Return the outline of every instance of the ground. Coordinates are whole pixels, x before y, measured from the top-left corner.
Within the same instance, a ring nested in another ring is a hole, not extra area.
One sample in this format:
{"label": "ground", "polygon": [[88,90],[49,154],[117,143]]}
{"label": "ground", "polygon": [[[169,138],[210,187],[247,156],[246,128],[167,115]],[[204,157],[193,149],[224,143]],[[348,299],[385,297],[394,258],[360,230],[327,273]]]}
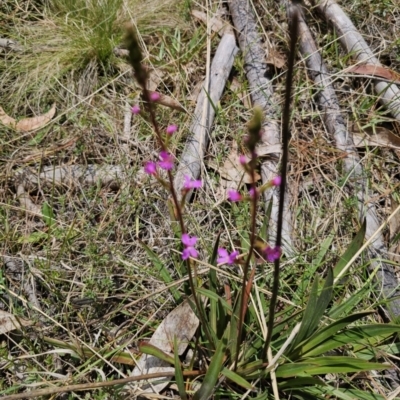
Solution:
{"label": "ground", "polygon": [[[16,41],[18,45],[0,48],[0,105],[6,114],[18,121],[46,114],[55,103],[56,114],[36,129],[21,130],[9,124],[0,124],[0,157],[3,167],[0,173],[0,245],[4,263],[0,272],[0,307],[8,321],[13,315],[22,329],[0,328],[0,394],[12,394],[56,380],[56,385],[87,383],[130,376],[140,341],[149,339],[162,320],[179,303],[186,288],[182,283],[167,289],[168,284],[186,277],[180,253],[180,237],[170,224],[174,214],[168,206],[166,189],[143,171],[144,162],[156,158],[159,150],[148,114],[142,105],[141,94],[125,55],[117,51],[124,48],[125,25],[131,23],[137,30],[146,66],[150,72],[150,89],[169,97],[155,109],[158,123],[163,132],[169,124],[176,124],[179,131],[170,138],[170,151],[179,159],[187,139],[199,88],[206,72],[208,45],[213,56],[220,39],[216,33],[207,36],[207,26],[190,13],[195,10],[216,14],[218,3],[167,0],[160,5],[156,1],[116,0],[88,1],[4,0],[0,6],[0,37]],[[342,162],[344,153],[337,150],[322,121],[322,115],[315,101],[316,87],[308,77],[303,59],[296,57],[288,182],[293,220],[293,257],[282,257],[280,311],[286,302],[296,310],[305,307],[314,274],[325,276],[327,269],[335,265],[360,228],[355,194],[347,186]],[[208,261],[219,232],[223,247],[247,248],[250,206],[227,203],[221,167],[232,151],[243,153],[246,124],[252,116],[242,54],[238,55],[219,105],[204,164],[203,185],[186,208],[187,230],[198,237],[199,260]],[[379,104],[370,80],[342,72],[353,60],[341,47],[334,31],[314,12],[307,20],[329,69],[335,75],[335,87],[349,130],[355,134],[379,131],[383,135],[400,135],[399,125]],[[400,13],[395,1],[342,1],[340,3],[382,63],[393,71],[400,71]],[[395,136],[390,136],[390,143],[358,147],[372,197],[382,223],[399,204],[400,148]],[[288,45],[287,15],[277,3],[253,1],[272,74],[277,106],[283,104]],[[379,310],[372,283],[367,287],[366,261],[360,258],[348,278],[343,281],[342,301],[365,289],[353,311]],[[392,265],[398,267],[398,218],[383,230]],[[88,396],[73,391],[64,398],[117,398],[117,389],[111,387],[90,391]],[[273,265],[258,267],[255,279],[261,289],[270,289]],[[230,282],[233,292],[240,269],[221,267],[220,282]],[[261,232],[267,222],[267,205],[260,203],[257,224]],[[380,314],[374,313],[366,321],[387,322]],[[132,116],[131,107],[139,103],[143,113]],[[61,181],[55,174],[60,166],[68,176]],[[380,393],[388,395],[391,388],[379,382]],[[175,101],[181,109],[171,108],[169,101]],[[207,279],[199,275],[199,285]]]}

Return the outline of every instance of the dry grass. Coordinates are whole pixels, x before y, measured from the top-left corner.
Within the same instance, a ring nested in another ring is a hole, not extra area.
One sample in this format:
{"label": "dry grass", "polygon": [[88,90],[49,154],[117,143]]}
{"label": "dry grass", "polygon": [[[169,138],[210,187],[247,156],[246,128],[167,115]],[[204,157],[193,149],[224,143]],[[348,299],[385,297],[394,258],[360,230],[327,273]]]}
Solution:
{"label": "dry grass", "polygon": [[[138,26],[149,67],[162,77],[157,90],[178,99],[189,110],[187,115],[160,106],[157,114],[162,128],[172,122],[179,123],[180,130],[173,143],[174,150],[179,157],[194,106],[189,96],[204,75],[206,43],[205,27],[187,17],[188,8],[176,1],[90,1],[85,18],[81,8],[84,0],[52,2],[27,0],[19,3],[9,0],[0,5],[0,35],[18,40],[25,49],[19,53],[0,53],[0,104],[9,114],[19,117],[43,113],[55,100],[59,113],[50,125],[32,134],[20,134],[0,125],[1,161],[5,167],[0,173],[0,225],[1,254],[25,262],[18,267],[5,266],[1,274],[1,309],[34,323],[19,334],[10,333],[2,336],[0,383],[1,394],[17,392],[28,384],[42,384],[58,378],[60,384],[89,382],[127,376],[133,365],[110,362],[110,349],[123,348],[133,359],[137,341],[149,337],[174,304],[172,293],[166,289],[158,266],[142,246],[141,241],[156,253],[173,280],[182,278],[180,256],[171,250],[179,242],[171,230],[165,190],[141,172],[144,161],[153,157],[157,150],[151,127],[146,118],[134,117],[128,143],[122,139],[125,104],[136,100],[139,93],[125,61],[113,55],[113,49],[121,44],[124,23],[129,20]],[[314,86],[307,77],[304,65],[300,60],[297,65],[289,179],[295,216],[296,258],[286,261],[283,271],[282,296],[299,306],[306,288],[298,284],[309,269],[321,271],[328,265],[332,265],[346,248],[359,227],[353,193],[346,189],[341,162],[343,155],[336,150],[323,125],[320,112],[313,101]],[[189,208],[189,231],[200,237],[201,258],[205,259],[212,248],[216,232],[222,231],[223,244],[231,242],[240,247],[247,241],[241,227],[247,226],[247,209],[228,206],[218,194],[219,175],[206,166],[210,159],[222,163],[233,141],[242,146],[243,128],[250,114],[235,93],[228,89],[222,99],[205,164],[205,185]],[[396,124],[380,108],[366,81],[358,82],[340,73],[348,61],[332,32],[323,22],[309,20],[325,58],[336,77],[341,106],[349,121],[360,121],[362,126],[385,126],[395,130]],[[92,164],[122,166],[125,176],[108,185],[73,180],[58,184],[50,180],[26,187],[32,201],[41,208],[46,202],[54,213],[56,222],[50,225],[40,216],[24,211],[16,194],[19,173],[26,170],[38,174],[47,166]],[[400,17],[391,1],[365,3],[344,2],[343,6],[383,62],[400,72],[399,43],[392,39],[400,36]],[[363,165],[368,174],[370,188],[377,197],[382,218],[389,214],[392,201],[399,202],[400,161],[398,151],[370,148],[363,151]],[[286,15],[274,3],[256,2],[256,8],[264,27],[263,38],[282,55],[287,51]],[[334,238],[324,263],[313,265],[324,239],[333,234]],[[364,271],[355,271],[344,298],[365,283]],[[285,76],[283,72],[274,77],[277,101],[281,103]],[[116,392],[104,389],[91,393],[93,399],[118,398]],[[234,73],[245,89],[242,60],[237,58]],[[261,286],[269,283],[268,271],[260,271],[257,278]],[[376,306],[374,298],[366,298],[360,309]],[[72,6],[76,7],[76,15],[66,12]],[[85,349],[95,348],[98,354],[89,354]],[[56,9],[54,3],[64,5]]]}

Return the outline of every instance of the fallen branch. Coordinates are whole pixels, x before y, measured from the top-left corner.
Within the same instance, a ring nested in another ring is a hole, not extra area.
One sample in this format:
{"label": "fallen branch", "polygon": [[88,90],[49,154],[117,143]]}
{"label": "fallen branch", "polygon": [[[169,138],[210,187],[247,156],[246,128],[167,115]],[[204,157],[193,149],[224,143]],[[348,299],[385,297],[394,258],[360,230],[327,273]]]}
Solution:
{"label": "fallen branch", "polygon": [[[363,38],[359,33],[351,21],[338,4],[333,0],[323,0],[318,3],[316,8],[324,17],[328,21],[332,24],[338,34],[340,42],[347,52],[351,54],[360,63],[369,64],[382,67],[382,65],[373,53]],[[382,81],[378,79],[374,79],[375,92],[380,96],[380,101],[389,111],[393,117],[400,121],[400,90],[395,84]]]}
{"label": "fallen branch", "polygon": [[[341,113],[338,100],[333,87],[331,77],[321,57],[310,31],[303,18],[299,18],[299,37],[300,51],[305,59],[310,78],[315,82],[315,86],[318,90],[316,96],[317,100],[323,111],[323,119],[328,131],[334,138],[337,148],[346,153],[344,160],[344,167],[348,177],[348,184],[352,186],[357,197],[360,220],[366,219],[367,226],[366,233],[366,241],[376,233],[380,225],[374,203],[365,201],[366,178],[351,134],[347,130],[345,121]],[[379,233],[372,242],[368,250],[371,261],[369,267],[371,274],[375,272],[381,294],[388,301],[386,309],[392,320],[400,316],[400,292],[397,288],[399,284],[392,266],[382,261],[382,259],[388,259],[382,234]],[[289,21],[293,9],[290,3],[285,1],[289,16]]]}
{"label": "fallen branch", "polygon": [[225,30],[218,47],[211,65],[209,80],[208,84],[205,82],[199,95],[190,130],[190,134],[181,157],[179,165],[174,181],[174,185],[176,192],[180,196],[183,188],[185,175],[189,176],[193,179],[198,179],[201,172],[201,168],[209,140],[209,133],[213,123],[215,115],[215,107],[218,103],[221,97],[234,62],[234,58],[238,50],[237,48],[234,34],[229,30]]}
{"label": "fallen branch", "polygon": [[[244,67],[251,91],[251,95],[253,106],[261,107],[266,117],[263,125],[262,142],[264,146],[275,146],[281,144],[279,126],[277,120],[277,106],[272,99],[273,91],[271,81],[266,77],[267,65],[265,61],[265,51],[258,33],[258,26],[252,9],[251,2],[240,0],[229,0],[229,8],[232,15],[233,22],[237,32],[239,45],[245,59],[245,63]],[[269,237],[270,241],[274,241],[276,236],[276,229],[278,217],[279,195],[279,188],[264,191],[264,200],[268,205],[272,200],[272,207],[269,228]],[[291,238],[292,226],[291,222],[292,218],[288,205],[290,200],[287,192],[285,198],[284,213],[285,215],[283,224],[282,235],[284,252],[288,255],[293,253],[293,247]],[[280,155],[280,151],[269,155],[267,159],[261,164],[261,174],[263,184],[270,182],[273,178],[279,174],[278,165]]]}

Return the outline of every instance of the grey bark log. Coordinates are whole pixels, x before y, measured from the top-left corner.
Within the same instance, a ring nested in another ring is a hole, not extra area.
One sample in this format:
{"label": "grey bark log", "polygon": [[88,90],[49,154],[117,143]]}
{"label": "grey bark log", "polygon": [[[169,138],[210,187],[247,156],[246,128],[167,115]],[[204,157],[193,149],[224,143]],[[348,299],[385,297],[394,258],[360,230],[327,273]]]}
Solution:
{"label": "grey bark log", "polygon": [[[264,112],[265,116],[262,139],[263,145],[275,145],[281,143],[280,134],[280,127],[278,121],[278,108],[273,99],[273,88],[271,82],[266,76],[267,68],[265,50],[262,45],[255,16],[250,2],[246,0],[230,0],[228,3],[238,38],[239,46],[243,54],[245,62],[244,67],[249,84],[253,105],[261,107]],[[289,193],[285,195],[284,216],[284,221],[282,233],[282,241],[285,254],[289,255],[293,253],[293,246],[291,238],[292,226],[292,216],[288,206],[289,202]],[[267,204],[272,200],[272,208],[269,229],[269,233],[270,241],[273,242],[276,236],[276,228],[278,216],[279,194],[279,188],[264,191],[264,200]],[[278,175],[278,165],[280,153],[270,154],[268,159],[264,161],[261,166],[261,175],[263,184],[268,182]]]}
{"label": "grey bark log", "polygon": [[[332,84],[331,76],[323,61],[312,36],[303,18],[299,19],[299,37],[300,51],[305,59],[309,75],[318,89],[317,100],[323,112],[323,119],[328,131],[334,138],[337,148],[345,152],[346,156],[344,163],[345,170],[349,177],[348,181],[358,199],[358,207],[360,214],[360,219],[366,218],[367,225],[366,234],[367,240],[377,231],[380,225],[376,210],[375,203],[368,202],[364,209],[365,199],[366,178],[356,149],[351,134],[347,131],[346,123],[341,113],[338,100]],[[372,273],[377,268],[376,279],[378,283],[378,290],[380,295],[389,300],[386,309],[392,319],[400,316],[400,296],[399,285],[392,266],[382,261],[388,257],[382,234],[378,234],[368,250],[371,261],[369,268]],[[293,8],[287,1],[285,4],[289,13],[289,19]]]}
{"label": "grey bark log", "polygon": [[[333,26],[337,32],[341,45],[360,63],[373,64],[371,65],[382,66],[369,47],[363,38],[358,32],[354,25],[338,4],[333,0],[322,0],[316,8]],[[389,83],[376,79],[374,82],[375,91],[380,97],[380,101],[388,110],[393,117],[400,121],[400,90],[395,84]]]}
{"label": "grey bark log", "polygon": [[[184,176],[187,175],[193,179],[197,179],[200,177],[202,164],[209,140],[209,136],[215,115],[214,109],[210,102],[209,98],[215,106],[217,105],[223,92],[233,64],[235,56],[238,50],[236,45],[235,36],[231,33],[225,33],[222,37],[211,65],[209,81],[209,87],[203,86],[198,98],[190,130],[190,134],[181,157],[180,161],[174,181],[174,187],[180,199],[184,182]],[[206,114],[203,119],[203,112],[206,101]]]}

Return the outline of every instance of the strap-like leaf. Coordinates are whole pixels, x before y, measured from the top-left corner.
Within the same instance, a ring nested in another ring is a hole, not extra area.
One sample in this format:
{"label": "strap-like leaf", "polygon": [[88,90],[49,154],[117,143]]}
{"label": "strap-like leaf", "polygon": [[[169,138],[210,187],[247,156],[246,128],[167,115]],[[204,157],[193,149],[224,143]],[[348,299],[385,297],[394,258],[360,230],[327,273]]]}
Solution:
{"label": "strap-like leaf", "polygon": [[352,373],[364,371],[390,369],[390,366],[379,363],[374,363],[363,360],[350,357],[334,356],[326,356],[322,357],[314,358],[301,362],[284,364],[279,366],[275,372],[278,378],[286,378],[298,376],[317,375],[332,373]]}
{"label": "strap-like leaf", "polygon": [[176,381],[178,388],[179,393],[182,400],[187,400],[187,396],[186,394],[184,378],[183,376],[181,364],[179,359],[178,348],[178,344],[176,336],[174,338],[174,357],[175,375]]}
{"label": "strap-like leaf", "polygon": [[352,241],[349,246],[341,257],[339,261],[334,268],[334,277],[336,278],[347,264],[350,260],[360,248],[363,244],[366,231],[366,219],[362,225],[359,231]]}
{"label": "strap-like leaf", "polygon": [[[295,348],[300,343],[311,335],[317,327],[332,297],[333,287],[333,272],[329,267],[325,284],[318,298],[318,277],[315,279],[310,296],[303,318],[301,326],[298,334],[291,349]],[[288,353],[290,354],[292,350]]]}
{"label": "strap-like leaf", "polygon": [[[223,369],[223,365],[227,346],[227,340],[225,335],[219,342],[217,347],[215,353],[212,358],[208,369],[205,376],[202,384],[199,390],[193,395],[193,400],[208,400],[212,395],[214,391],[219,375]],[[228,325],[226,332],[230,329]]]}

